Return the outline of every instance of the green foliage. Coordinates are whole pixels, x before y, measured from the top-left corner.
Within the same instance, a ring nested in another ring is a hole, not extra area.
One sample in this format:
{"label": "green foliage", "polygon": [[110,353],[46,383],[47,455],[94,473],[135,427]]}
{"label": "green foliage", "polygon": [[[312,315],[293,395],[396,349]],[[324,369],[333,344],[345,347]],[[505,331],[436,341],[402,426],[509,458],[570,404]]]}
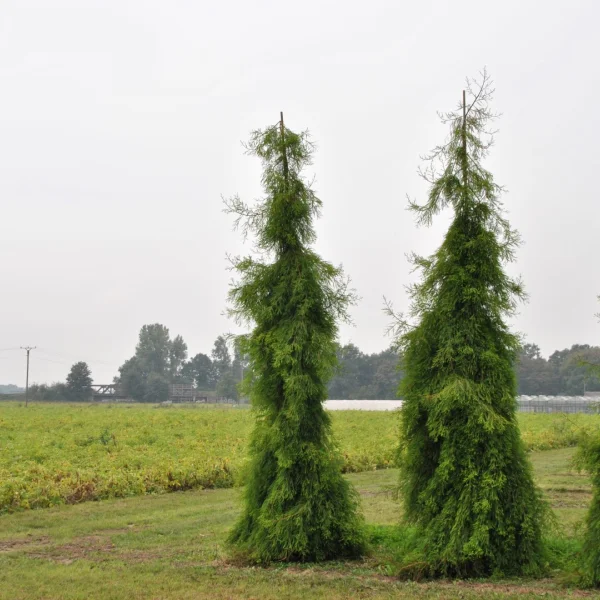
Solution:
{"label": "green foliage", "polygon": [[600,588],[600,437],[597,432],[593,435],[587,435],[583,437],[577,457],[577,462],[581,468],[586,469],[590,474],[593,486],[593,499],[586,518],[586,528],[583,549],[581,556],[585,583]]}
{"label": "green foliage", "polygon": [[244,374],[249,368],[248,356],[244,354],[242,347],[244,336],[236,336],[233,343],[234,356],[232,364],[232,376],[236,384],[235,396],[231,396],[238,400],[241,398],[237,384],[241,382],[244,376]]}
{"label": "green foliage", "polygon": [[32,401],[38,401],[61,402],[70,401],[71,398],[67,390],[66,384],[61,382],[56,382],[51,384],[34,384],[30,386],[29,391],[30,397]]}
{"label": "green foliage", "polygon": [[521,350],[517,366],[518,393],[522,395],[562,395],[571,396],[582,395],[586,391],[600,391],[600,371],[596,365],[600,365],[600,347],[583,344],[575,344],[569,349],[558,350],[551,354],[548,359],[542,358],[539,347],[535,344],[524,344]]}
{"label": "green foliage", "polygon": [[575,414],[547,413],[519,413],[518,418],[519,426],[523,443],[527,451],[548,450],[578,446],[582,435],[589,434],[596,430],[600,425],[600,415],[579,413]]}
{"label": "green foliage", "polygon": [[233,487],[235,474],[242,468],[244,452],[251,424],[247,411],[203,407],[167,409],[139,405],[49,404],[32,404],[26,415],[14,403],[1,403],[0,408],[0,513],[24,509],[43,508],[59,504],[73,504],[98,499],[160,493],[197,488]]}
{"label": "green foliage", "polygon": [[93,382],[91,375],[91,371],[87,363],[81,361],[73,365],[70,372],[67,377],[66,382],[66,388],[69,399],[76,401],[81,401],[90,400],[92,392],[91,386]]}
{"label": "green foliage", "polygon": [[[241,508],[239,492],[231,490],[150,496],[98,502],[79,507],[64,507],[0,517],[0,570],[2,582],[0,597],[8,599],[47,600],[52,597],[66,600],[159,598],[163,600],[200,599],[222,600],[236,598],[268,600],[534,600],[597,599],[599,595],[564,586],[569,582],[573,583],[581,541],[574,528],[568,527],[560,538],[552,536],[547,542],[550,576],[543,579],[495,579],[491,581],[442,581],[419,584],[397,578],[402,565],[420,560],[420,540],[414,528],[397,526],[398,505],[388,491],[395,479],[394,473],[377,472],[351,475],[348,479],[360,490],[373,554],[365,561],[338,561],[324,565],[282,565],[269,569],[248,569],[246,564],[225,559],[225,539]],[[571,452],[559,453],[564,457],[555,463],[556,452],[535,454],[534,469],[541,482],[566,478],[573,484],[586,479],[569,472],[568,461]],[[564,490],[552,492],[552,504],[561,515],[571,509],[576,521],[585,511],[591,495],[576,493],[575,508],[569,509],[571,492]],[[122,413],[171,415],[204,413],[204,410],[159,409],[137,406],[130,409],[121,406]],[[89,413],[112,413],[93,407],[83,407]],[[236,410],[220,411],[229,415],[243,411]],[[60,406],[44,407],[59,411]],[[362,415],[370,420],[374,414]]]}
{"label": "green foliage", "polygon": [[440,248],[430,258],[414,257],[416,265],[423,273],[422,281],[411,289],[413,316],[419,320],[415,327],[406,329],[400,339],[405,374],[400,393],[404,398],[401,446],[401,483],[407,520],[417,525],[427,565],[418,567],[431,576],[485,576],[493,573],[518,574],[534,572],[542,567],[542,531],[546,508],[535,485],[520,436],[516,416],[516,383],[513,368],[520,346],[518,338],[509,331],[504,321],[524,295],[520,283],[506,275],[502,263],[512,259],[519,239],[503,215],[498,197],[501,190],[481,164],[492,142],[486,135],[492,115],[488,104],[492,93],[486,73],[478,90],[469,90],[472,100],[464,120],[462,110],[445,115],[443,121],[450,124],[450,138],[430,155],[430,167],[422,173],[431,186],[428,201],[423,205],[411,204],[421,223],[429,224],[436,214],[449,207],[455,216]]}
{"label": "green foliage", "polygon": [[157,403],[167,401],[169,394],[169,380],[165,377],[157,373],[151,372],[146,380],[144,394],[144,402]]}
{"label": "green foliage", "polygon": [[144,325],[139,332],[139,338],[136,350],[135,355],[143,366],[146,373],[156,373],[162,375],[166,375],[169,368],[171,347],[172,343],[170,338],[169,329],[164,325],[156,323],[157,324]]}
{"label": "green foliage", "polygon": [[[596,431],[593,435],[589,434],[583,436],[577,458],[580,467],[585,468],[591,475],[593,487],[593,495],[592,502],[586,518],[586,528],[582,558],[585,583],[600,588],[600,437]],[[595,362],[587,361],[586,365],[588,373],[596,377],[600,377],[600,362],[596,356]],[[596,315],[599,319],[600,315]]]}
{"label": "green foliage", "polygon": [[80,361],[72,366],[65,383],[59,382],[51,384],[33,384],[30,388],[30,397],[32,401],[39,401],[58,402],[71,401],[78,402],[91,400],[92,392],[91,386],[93,382],[90,369],[86,362]]}
{"label": "green foliage", "polygon": [[[178,406],[159,408],[147,405],[33,404],[25,415],[17,403],[1,402],[0,407],[0,512],[105,498],[167,492],[198,487],[229,487],[240,481],[246,464],[246,449],[252,426],[251,411],[224,406]],[[334,434],[340,445],[343,472],[350,473],[392,468],[395,464],[400,412],[393,414],[382,412],[338,411],[331,413]],[[600,415],[520,414],[519,419],[526,448],[539,450],[569,446],[585,431],[597,431],[600,426]]]}
{"label": "green foliage", "polygon": [[181,336],[177,335],[171,342],[169,352],[169,373],[171,382],[175,382],[181,380],[183,367],[187,358],[187,345]]}
{"label": "green foliage", "polygon": [[134,356],[127,360],[119,369],[119,376],[115,378],[115,382],[120,384],[125,394],[137,401],[144,402],[158,402],[168,399],[168,384],[182,381],[187,357],[187,346],[180,335],[171,340],[168,328],[158,323],[143,326],[139,333],[139,338]]}
{"label": "green foliage", "polygon": [[378,353],[368,354],[363,353],[353,344],[348,344],[344,346],[339,346],[337,350],[338,367],[328,386],[328,396],[333,399],[395,399],[402,374],[398,367],[398,355],[395,350],[389,349]]}
{"label": "green foliage", "polygon": [[[14,403],[0,403],[0,512],[106,498],[165,492],[201,487],[229,487],[240,480],[246,461],[246,449],[252,426],[251,411],[215,406],[156,408],[145,405],[99,405],[33,404],[26,414]],[[388,413],[345,411],[332,414],[334,429],[340,441],[343,472],[351,472],[389,468],[394,465],[397,422]]]}
{"label": "green foliage", "polygon": [[560,393],[560,385],[556,371],[548,361],[542,357],[539,347],[535,344],[523,344],[516,367],[516,372],[518,384],[518,393],[521,395],[554,395]]}
{"label": "green foliage", "polygon": [[233,375],[231,371],[226,371],[222,376],[216,388],[217,396],[237,401],[238,399],[238,394],[237,385]]}
{"label": "green foliage", "polygon": [[559,393],[563,393],[567,395],[581,395],[586,391],[600,391],[600,372],[594,366],[600,364],[600,348],[584,344],[575,344],[569,349],[554,352],[548,359],[548,364],[554,374],[558,384]]}
{"label": "green foliage", "polygon": [[214,376],[217,382],[227,373],[231,371],[231,357],[225,336],[218,336],[214,343],[213,349],[211,355],[212,361],[212,365],[214,372]]}
{"label": "green foliage", "polygon": [[205,354],[199,353],[183,365],[182,374],[182,378],[192,381],[198,390],[211,390],[215,389],[216,379],[211,358]]}
{"label": "green foliage", "polygon": [[[371,525],[368,529],[370,543],[378,557],[385,567],[386,574],[397,576],[401,579],[422,580],[431,578],[431,565],[427,557],[426,540],[421,537],[419,529],[412,526],[382,525]],[[578,561],[581,554],[581,539],[556,532],[547,532],[545,539],[545,550],[544,559],[549,570],[559,574],[559,578],[564,583],[577,581]]]}
{"label": "green foliage", "polygon": [[240,320],[254,325],[253,332],[241,340],[241,352],[248,355],[251,374],[245,382],[256,416],[256,425],[252,436],[250,477],[246,487],[244,511],[230,538],[242,553],[257,561],[287,560],[314,561],[361,554],[365,548],[357,495],[341,475],[341,461],[332,437],[331,422],[322,404],[327,394],[326,385],[336,363],[337,318],[345,318],[348,303],[353,299],[341,270],[322,260],[309,246],[315,239],[313,220],[322,205],[301,175],[302,168],[310,163],[312,148],[306,134],[297,135],[280,125],[253,133],[248,149],[249,153],[259,157],[264,165],[262,181],[266,196],[256,207],[248,207],[236,198],[229,203],[229,209],[244,223],[245,231],[253,233],[264,260],[247,258],[234,261],[242,280],[231,289],[232,313]]}
{"label": "green foliage", "polygon": [[[583,344],[574,344],[571,348],[556,351],[547,359],[542,356],[540,349],[536,344],[527,343],[522,346],[516,364],[518,395],[549,395],[574,396],[581,395],[586,391],[600,391],[600,347]],[[392,348],[375,354],[366,354],[353,344],[348,344],[337,348],[339,366],[329,384],[328,391],[329,398],[342,399],[392,399],[397,397],[399,383],[403,375],[402,371],[398,369],[398,353]]]}
{"label": "green foliage", "polygon": [[115,442],[115,438],[113,433],[112,435],[108,428],[105,428],[101,434],[99,439],[102,444],[106,446],[110,444],[111,442]]}
{"label": "green foliage", "polygon": [[126,395],[137,401],[144,401],[145,395],[146,376],[140,360],[135,356],[125,361],[119,368],[119,376],[115,379],[121,386]]}
{"label": "green foliage", "polygon": [[[187,345],[180,335],[171,340],[168,328],[160,324],[144,325],[140,331],[135,355],[124,362],[115,381],[121,385],[124,393],[136,401],[149,402],[157,398],[166,399],[168,394],[163,393],[164,383],[194,383],[197,389],[202,391],[215,390],[217,385],[222,378],[234,379],[234,385],[241,380],[235,369],[232,376],[232,365],[226,338],[220,335],[215,342],[212,354],[213,360],[205,354],[199,353],[187,360],[188,352]],[[225,381],[225,386],[231,394],[231,385]]]}
{"label": "green foliage", "polygon": [[219,336],[215,341],[211,356],[212,356],[212,368],[211,375],[212,379],[216,384],[214,388],[218,396],[237,401],[239,398],[238,385],[242,378],[243,369],[247,368],[247,359],[244,355],[242,350],[241,343],[243,336],[238,336],[233,338],[233,348],[234,358],[232,359],[228,342],[232,336]]}

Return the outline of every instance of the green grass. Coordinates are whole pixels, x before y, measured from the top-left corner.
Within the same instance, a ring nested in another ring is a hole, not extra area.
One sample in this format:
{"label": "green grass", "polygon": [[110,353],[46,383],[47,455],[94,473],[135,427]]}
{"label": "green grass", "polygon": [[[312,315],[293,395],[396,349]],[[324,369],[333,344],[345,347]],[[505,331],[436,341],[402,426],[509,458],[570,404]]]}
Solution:
{"label": "green grass", "polygon": [[[109,500],[0,515],[0,599],[20,600],[53,599],[70,600],[94,598],[111,599],[182,598],[331,599],[354,598],[479,599],[600,597],[592,592],[580,592],[564,585],[564,575],[556,564],[552,576],[543,580],[444,582],[417,583],[400,581],[394,576],[398,551],[402,551],[403,531],[397,525],[402,510],[392,494],[399,475],[395,469],[347,475],[360,492],[373,546],[373,555],[361,561],[328,563],[319,565],[280,565],[267,568],[258,568],[237,564],[228,554],[223,541],[240,510],[240,489],[191,491],[164,495]],[[556,550],[567,554],[558,561],[568,566],[578,546],[578,523],[582,520],[591,497],[589,478],[569,468],[574,449],[535,453],[532,457],[537,481],[546,492],[563,525],[560,539],[552,541]]]}
{"label": "green grass", "polygon": [[[4,402],[0,404],[0,513],[29,508],[43,508],[66,503],[71,504],[92,500],[204,488],[227,488],[237,484],[245,461],[248,437],[252,427],[252,415],[248,409],[225,406],[175,406],[169,408],[139,405],[32,404],[27,408],[16,403]],[[352,473],[393,467],[398,435],[398,413],[345,411],[332,413],[335,437],[339,443],[345,472]],[[525,443],[529,449],[557,448],[574,445],[581,430],[600,426],[600,415],[567,415],[521,414],[519,418]]]}

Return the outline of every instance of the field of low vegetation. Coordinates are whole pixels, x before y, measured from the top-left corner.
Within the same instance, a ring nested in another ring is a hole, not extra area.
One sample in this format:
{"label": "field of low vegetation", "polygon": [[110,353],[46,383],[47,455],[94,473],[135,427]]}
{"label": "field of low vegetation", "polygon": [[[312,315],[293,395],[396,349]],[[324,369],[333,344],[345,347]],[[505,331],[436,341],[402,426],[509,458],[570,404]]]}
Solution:
{"label": "field of low vegetation", "polygon": [[[502,579],[459,581],[403,581],[397,577],[410,531],[399,526],[403,507],[390,491],[398,479],[398,470],[371,471],[346,475],[360,494],[372,553],[357,561],[332,561],[319,564],[277,564],[265,569],[236,562],[224,542],[241,509],[239,489],[198,490],[174,494],[118,499],[0,515],[0,600],[28,600],[58,598],[62,600],[119,599],[228,599],[235,598],[337,600],[352,598],[370,599],[477,600],[600,598],[599,593],[575,589],[577,556],[581,547],[581,523],[592,498],[589,477],[572,469],[573,448],[531,453],[536,480],[556,514],[560,530],[548,533],[548,576],[543,579]],[[362,413],[369,421],[374,415]]]}
{"label": "field of low vegetation", "polygon": [[[252,415],[249,409],[225,406],[184,406],[158,407],[142,405],[33,404],[26,408],[18,403],[0,403],[0,513],[101,499],[153,494],[190,489],[228,488],[240,484],[252,422]],[[399,413],[344,411],[331,413],[335,435],[341,450],[344,471],[348,473],[393,468],[397,442]],[[600,424],[600,415],[520,414],[519,418],[523,439],[528,450],[547,450],[574,446],[582,431],[596,429]]]}

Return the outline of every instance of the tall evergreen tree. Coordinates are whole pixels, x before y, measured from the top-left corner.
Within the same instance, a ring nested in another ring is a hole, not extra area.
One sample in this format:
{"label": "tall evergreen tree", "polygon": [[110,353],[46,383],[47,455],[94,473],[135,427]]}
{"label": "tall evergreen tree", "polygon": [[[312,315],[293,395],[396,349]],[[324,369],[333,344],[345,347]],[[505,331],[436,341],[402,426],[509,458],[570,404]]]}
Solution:
{"label": "tall evergreen tree", "polygon": [[348,303],[353,299],[341,270],[322,260],[310,247],[315,240],[313,219],[318,215],[321,203],[300,173],[310,162],[313,148],[306,134],[296,134],[283,126],[283,116],[280,124],[252,134],[247,150],[262,160],[265,198],[255,206],[247,206],[236,197],[228,203],[229,210],[238,216],[237,224],[243,223],[245,231],[255,235],[263,259],[243,258],[234,263],[242,280],[231,289],[232,315],[254,326],[252,333],[242,339],[241,351],[249,357],[249,376],[244,383],[257,417],[251,443],[251,471],[245,494],[244,511],[229,540],[251,559],[258,561],[286,560],[311,561],[359,555],[365,547],[357,494],[341,475],[340,463],[332,437],[330,419],[322,406],[326,396],[326,385],[336,362],[337,319],[346,317]]}
{"label": "tall evergreen tree", "polygon": [[593,496],[585,521],[586,527],[584,537],[583,551],[581,555],[581,563],[583,574],[583,583],[600,588],[600,435],[586,435],[582,437],[576,458],[580,467],[587,470],[591,477],[593,488]]}
{"label": "tall evergreen tree", "polygon": [[[586,517],[586,526],[583,549],[581,556],[581,561],[583,569],[583,579],[585,584],[600,587],[600,434],[582,436],[577,458],[579,466],[587,470],[591,476],[593,488],[593,498]],[[600,378],[600,364],[587,362],[587,366],[591,373]],[[600,321],[600,314],[596,314],[598,318]]]}
{"label": "tall evergreen tree", "polygon": [[450,125],[450,137],[429,156],[429,167],[421,172],[431,186],[427,203],[420,205],[411,203],[420,224],[429,224],[435,215],[449,207],[455,215],[442,244],[430,258],[413,257],[423,279],[411,289],[412,313],[418,324],[405,329],[400,339],[405,375],[399,391],[404,398],[401,455],[402,486],[406,519],[418,524],[425,549],[428,575],[481,576],[497,572],[513,574],[537,571],[542,555],[542,527],[546,508],[533,482],[531,469],[522,444],[516,418],[516,382],[513,368],[519,349],[519,339],[509,331],[505,321],[524,294],[521,283],[507,276],[503,264],[513,259],[519,238],[504,216],[499,197],[501,189],[481,164],[494,140],[488,126],[495,117],[488,106],[493,92],[486,72],[479,85],[468,82],[469,106],[464,93],[460,110],[442,115],[443,122]]}

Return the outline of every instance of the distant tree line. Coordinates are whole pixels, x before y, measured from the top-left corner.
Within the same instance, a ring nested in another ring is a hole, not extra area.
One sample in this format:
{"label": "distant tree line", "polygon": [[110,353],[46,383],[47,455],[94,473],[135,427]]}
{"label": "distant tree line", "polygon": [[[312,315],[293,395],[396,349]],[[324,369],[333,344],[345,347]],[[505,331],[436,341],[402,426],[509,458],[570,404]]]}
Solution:
{"label": "distant tree line", "polygon": [[92,387],[93,381],[90,369],[86,362],[81,361],[74,364],[71,368],[65,382],[59,382],[51,384],[33,384],[30,388],[30,397],[32,400],[45,401],[54,401],[58,402],[67,401],[89,401],[92,397]]}
{"label": "distant tree line", "polygon": [[[134,355],[123,363],[113,381],[122,386],[122,391],[136,401],[153,403],[167,400],[169,393],[169,383],[193,383],[198,393],[238,400],[238,385],[247,367],[247,360],[241,353],[236,339],[221,335],[215,340],[210,354],[199,353],[188,359],[187,345],[179,334],[171,340],[168,328],[160,324],[142,326]],[[600,371],[591,369],[589,365],[600,365],[600,347],[577,343],[569,349],[557,350],[546,359],[541,354],[539,345],[528,343],[523,345],[516,369],[519,395],[583,395],[585,391],[600,391]],[[356,345],[351,343],[337,347],[338,366],[328,385],[328,397],[334,399],[396,399],[402,375],[398,353],[392,348],[373,354],[363,353]],[[93,380],[89,366],[81,361],[72,366],[65,382],[49,384],[33,384],[30,388],[31,400],[58,401],[91,401]]]}
{"label": "distant tree line", "polygon": [[24,392],[24,388],[22,388],[13,384],[0,384],[0,394],[6,395],[19,394]]}
{"label": "distant tree line", "polygon": [[398,353],[391,348],[378,353],[368,354],[364,353],[355,345],[351,343],[337,348],[338,367],[333,378],[329,382],[328,391],[329,399],[396,399],[402,374],[398,367],[399,359]]}
{"label": "distant tree line", "polygon": [[600,377],[598,372],[590,368],[591,365],[600,365],[600,347],[595,346],[575,344],[569,349],[557,350],[546,359],[541,356],[540,348],[535,344],[525,344],[522,348],[519,362],[517,366],[518,389],[519,395],[566,395],[571,396],[582,395],[587,391],[600,391]]}
{"label": "distant tree line", "polygon": [[113,382],[121,386],[123,392],[135,400],[141,402],[161,402],[168,398],[170,384],[181,383],[194,384],[199,393],[206,392],[214,392],[217,396],[238,400],[237,384],[241,381],[246,362],[239,349],[239,345],[234,337],[230,342],[226,336],[220,336],[216,339],[210,356],[200,352],[188,360],[188,348],[182,337],[178,335],[171,340],[168,328],[161,324],[143,325],[139,334],[139,338],[134,355],[122,364]]}
{"label": "distant tree line", "polygon": [[[149,324],[141,328],[134,355],[120,366],[118,375],[114,379],[114,383],[120,385],[123,393],[136,401],[154,403],[165,401],[169,396],[169,385],[175,383],[192,383],[199,394],[205,393],[234,400],[239,400],[237,388],[247,364],[239,349],[239,344],[236,339],[221,335],[215,341],[210,356],[200,352],[188,360],[188,346],[180,335],[171,338],[168,328],[160,324]],[[65,381],[49,384],[33,384],[30,389],[31,400],[60,402],[65,401],[85,402],[92,399],[92,388],[93,382],[89,366],[84,362],[77,362],[71,369]]]}
{"label": "distant tree line", "polygon": [[[600,365],[600,347],[587,345],[575,344],[569,349],[557,350],[547,359],[541,356],[539,345],[527,343],[523,345],[516,369],[519,395],[559,395],[572,396],[583,395],[585,391],[600,391],[600,373],[590,368],[591,365]],[[400,357],[392,348],[378,353],[366,354],[353,344],[339,346],[337,354],[339,365],[336,373],[329,384],[329,397],[333,399],[396,399],[402,372],[398,367]]]}

